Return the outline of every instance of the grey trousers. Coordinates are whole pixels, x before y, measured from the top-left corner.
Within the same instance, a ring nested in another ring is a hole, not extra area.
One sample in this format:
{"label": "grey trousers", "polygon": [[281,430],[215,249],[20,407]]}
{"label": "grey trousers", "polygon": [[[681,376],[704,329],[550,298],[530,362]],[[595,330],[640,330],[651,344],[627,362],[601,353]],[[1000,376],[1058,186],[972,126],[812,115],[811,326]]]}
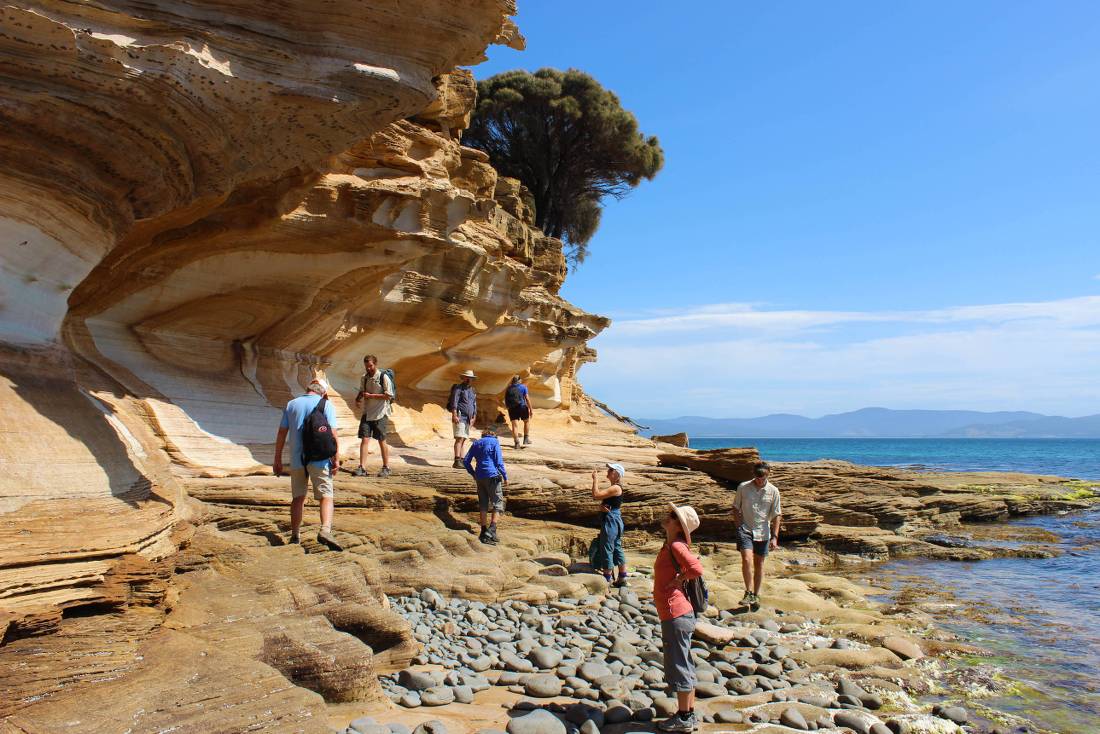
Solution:
{"label": "grey trousers", "polygon": [[665,678],[667,687],[675,692],[684,693],[694,690],[696,683],[695,665],[690,653],[692,636],[697,622],[695,614],[689,614],[661,622]]}

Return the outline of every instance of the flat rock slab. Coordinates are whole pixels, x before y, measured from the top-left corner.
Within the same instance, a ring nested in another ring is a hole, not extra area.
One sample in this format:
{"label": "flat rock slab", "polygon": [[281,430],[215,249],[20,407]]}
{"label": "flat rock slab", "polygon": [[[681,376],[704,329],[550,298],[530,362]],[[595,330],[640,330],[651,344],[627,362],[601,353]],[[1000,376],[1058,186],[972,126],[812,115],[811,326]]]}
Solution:
{"label": "flat rock slab", "polygon": [[900,668],[903,664],[901,659],[891,651],[881,647],[877,647],[866,650],[834,649],[806,650],[792,653],[791,658],[803,664],[812,666],[819,665],[830,665],[855,670],[860,670],[876,666],[888,668]]}
{"label": "flat rock slab", "polygon": [[915,642],[906,638],[893,636],[885,638],[882,642],[883,648],[891,651],[903,660],[910,660],[923,658],[924,654],[920,646]]}
{"label": "flat rock slab", "polygon": [[735,639],[737,635],[734,630],[717,626],[717,625],[699,621],[696,625],[693,636],[709,644],[719,646],[723,646],[728,644]]}

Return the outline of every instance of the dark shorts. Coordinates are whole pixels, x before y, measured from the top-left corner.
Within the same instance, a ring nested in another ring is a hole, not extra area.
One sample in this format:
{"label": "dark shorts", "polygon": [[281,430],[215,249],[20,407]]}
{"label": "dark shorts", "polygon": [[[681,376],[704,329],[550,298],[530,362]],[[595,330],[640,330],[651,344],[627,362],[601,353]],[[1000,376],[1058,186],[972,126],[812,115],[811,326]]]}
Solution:
{"label": "dark shorts", "polygon": [[770,546],[770,538],[763,541],[757,541],[753,539],[752,532],[740,526],[737,529],[737,546],[739,550],[752,550],[755,555],[763,557],[768,554]]}
{"label": "dark shorts", "polygon": [[384,416],[377,420],[368,420],[361,418],[358,431],[358,436],[360,439],[367,438],[374,438],[380,441],[384,441],[389,428],[388,419]]}
{"label": "dark shorts", "polygon": [[494,511],[500,513],[504,511],[503,480],[501,476],[486,478],[476,478],[477,491],[480,511],[485,512]]}
{"label": "dark shorts", "polygon": [[508,407],[509,420],[513,421],[518,420],[530,420],[530,410],[525,406],[520,406],[518,407]]}

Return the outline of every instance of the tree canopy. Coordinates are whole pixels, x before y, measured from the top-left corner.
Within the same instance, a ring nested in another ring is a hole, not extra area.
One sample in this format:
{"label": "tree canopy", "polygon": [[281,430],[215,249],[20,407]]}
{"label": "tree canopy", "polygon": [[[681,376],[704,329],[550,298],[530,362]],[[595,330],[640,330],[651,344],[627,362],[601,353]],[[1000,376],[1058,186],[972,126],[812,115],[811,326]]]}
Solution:
{"label": "tree canopy", "polygon": [[462,143],[486,152],[500,174],[518,179],[532,192],[537,224],[545,234],[562,239],[569,246],[568,257],[573,265],[583,261],[588,252],[587,244],[599,227],[604,196],[623,197],[644,179],[652,179],[663,165],[663,152],[656,137],[643,135],[633,114],[623,108],[618,98],[587,73],[572,69],[567,71],[545,68],[533,73],[522,70],[505,72],[478,82],[478,101]]}

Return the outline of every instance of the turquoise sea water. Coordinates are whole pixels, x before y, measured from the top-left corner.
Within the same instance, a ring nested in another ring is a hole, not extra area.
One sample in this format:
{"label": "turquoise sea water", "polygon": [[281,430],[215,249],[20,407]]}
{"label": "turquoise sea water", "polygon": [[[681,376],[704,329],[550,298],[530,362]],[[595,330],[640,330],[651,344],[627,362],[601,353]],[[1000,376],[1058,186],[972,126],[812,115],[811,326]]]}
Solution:
{"label": "turquoise sea water", "polygon": [[1074,478],[1100,480],[1100,439],[884,439],[840,438],[832,439],[798,438],[793,439],[737,437],[691,438],[691,448],[703,449],[742,446],[756,446],[765,460],[778,461],[811,461],[823,459],[834,459],[872,466],[912,466],[934,470],[961,471],[1008,471],[1056,475]]}
{"label": "turquoise sea water", "polygon": [[[940,626],[989,651],[993,657],[953,662],[958,670],[970,665],[999,669],[1003,677],[1019,685],[980,702],[992,710],[1022,717],[1058,734],[1100,734],[1100,522],[1100,508],[1090,511],[1016,520],[1012,524],[1058,535],[1059,556],[1047,559],[1002,558],[967,563],[919,559],[891,561],[849,573],[855,578],[888,589],[887,601],[907,593],[921,595],[934,588],[942,605],[934,616]],[[1100,439],[760,439],[736,437],[692,439],[693,449],[756,446],[765,460],[784,461],[843,460],[871,466],[900,466],[953,471],[1015,471],[1100,481]]]}

